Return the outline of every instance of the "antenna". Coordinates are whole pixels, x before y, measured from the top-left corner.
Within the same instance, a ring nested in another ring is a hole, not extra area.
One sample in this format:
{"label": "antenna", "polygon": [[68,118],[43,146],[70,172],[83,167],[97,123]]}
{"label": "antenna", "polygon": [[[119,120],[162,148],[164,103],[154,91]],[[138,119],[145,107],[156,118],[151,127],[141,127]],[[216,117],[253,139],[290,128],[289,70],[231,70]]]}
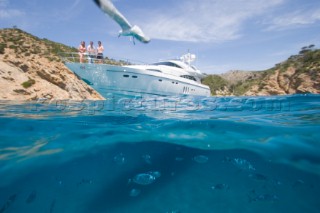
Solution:
{"label": "antenna", "polygon": [[189,50],[188,48],[188,53],[181,56],[180,59],[182,61],[189,65],[191,65],[191,61],[192,62],[196,59],[196,55],[195,54],[191,54],[189,51]]}

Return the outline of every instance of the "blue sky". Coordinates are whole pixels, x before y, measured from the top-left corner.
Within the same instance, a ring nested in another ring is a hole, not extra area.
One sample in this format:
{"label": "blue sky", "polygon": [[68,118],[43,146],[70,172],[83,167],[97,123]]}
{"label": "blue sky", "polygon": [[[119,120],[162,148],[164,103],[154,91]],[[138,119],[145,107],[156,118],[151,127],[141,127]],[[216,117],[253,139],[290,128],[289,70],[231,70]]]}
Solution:
{"label": "blue sky", "polygon": [[159,1],[153,0],[113,0],[114,4],[130,23],[138,25],[153,40],[148,44],[142,44],[137,41],[135,46],[128,37],[117,37],[120,27],[111,19],[103,13],[99,9],[92,0],[26,0],[0,0],[0,29],[15,26],[41,38],[46,38],[58,42],[77,47],[82,39],[88,44],[91,39],[96,45],[98,40],[101,40],[105,48],[105,56],[118,59],[129,59],[149,63],[155,62],[161,59],[176,58],[189,51],[197,55],[196,66],[205,73],[221,73],[231,70],[261,70],[270,68],[294,54],[298,53],[301,47],[313,44],[320,48],[320,0],[163,0]]}

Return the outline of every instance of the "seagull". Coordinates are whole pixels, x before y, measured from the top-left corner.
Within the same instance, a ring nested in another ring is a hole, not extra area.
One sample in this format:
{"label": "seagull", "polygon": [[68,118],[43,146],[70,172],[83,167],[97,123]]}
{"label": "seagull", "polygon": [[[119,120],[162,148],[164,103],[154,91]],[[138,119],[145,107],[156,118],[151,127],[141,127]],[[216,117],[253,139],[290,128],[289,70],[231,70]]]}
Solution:
{"label": "seagull", "polygon": [[107,14],[116,22],[120,25],[121,29],[119,33],[119,37],[122,36],[132,36],[133,40],[133,44],[134,42],[134,38],[144,43],[146,43],[150,42],[150,38],[144,34],[142,30],[138,26],[134,25],[132,26],[129,22],[117,9],[110,0],[94,0],[94,1],[100,8],[103,12]]}

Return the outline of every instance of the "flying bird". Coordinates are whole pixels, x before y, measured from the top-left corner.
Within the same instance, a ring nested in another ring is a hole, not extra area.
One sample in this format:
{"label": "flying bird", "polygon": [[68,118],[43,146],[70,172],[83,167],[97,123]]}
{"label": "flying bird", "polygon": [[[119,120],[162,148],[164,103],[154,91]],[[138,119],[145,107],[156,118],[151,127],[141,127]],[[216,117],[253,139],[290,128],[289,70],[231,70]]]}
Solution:
{"label": "flying bird", "polygon": [[129,22],[117,9],[110,0],[94,0],[94,1],[100,8],[103,12],[107,14],[116,22],[120,25],[121,29],[119,33],[119,38],[122,34],[122,36],[131,36],[144,43],[146,43],[150,42],[150,38],[144,34],[142,30],[138,26],[134,25],[132,26]]}

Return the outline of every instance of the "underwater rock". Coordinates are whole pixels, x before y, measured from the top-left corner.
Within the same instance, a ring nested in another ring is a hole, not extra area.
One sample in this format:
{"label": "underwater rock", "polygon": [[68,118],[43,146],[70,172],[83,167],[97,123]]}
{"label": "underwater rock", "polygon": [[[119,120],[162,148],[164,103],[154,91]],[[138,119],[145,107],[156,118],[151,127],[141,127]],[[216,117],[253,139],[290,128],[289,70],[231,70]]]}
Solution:
{"label": "underwater rock", "polygon": [[17,194],[14,194],[10,196],[8,200],[11,204],[12,203],[16,200]]}
{"label": "underwater rock", "polygon": [[0,213],[4,213],[16,199],[17,195],[18,194],[14,194],[10,196],[6,202],[2,207],[0,210]]}
{"label": "underwater rock", "polygon": [[232,162],[233,159],[227,156],[226,155],[222,161],[224,163],[228,163]]}
{"label": "underwater rock", "polygon": [[258,194],[254,191],[256,190],[252,190],[250,194],[248,195],[249,199],[249,202],[261,201],[266,202],[272,202],[279,201],[279,197],[277,195],[273,194],[266,193]]}
{"label": "underwater rock", "polygon": [[36,199],[37,193],[34,189],[29,195],[26,200],[26,203],[31,203]]}
{"label": "underwater rock", "polygon": [[1,210],[0,208],[0,213],[3,213],[9,206],[7,202],[2,206]]}
{"label": "underwater rock", "polygon": [[147,154],[142,156],[143,159],[146,163],[151,165],[152,164],[151,157],[151,156]]}
{"label": "underwater rock", "polygon": [[300,187],[305,185],[305,182],[303,180],[299,179],[299,180],[294,181],[292,185],[293,188]]}
{"label": "underwater rock", "polygon": [[148,185],[153,183],[156,179],[153,175],[145,173],[141,174],[136,175],[133,179],[133,183],[134,182],[140,185]]}
{"label": "underwater rock", "polygon": [[211,187],[212,190],[228,190],[230,188],[228,184],[220,183],[218,184],[217,184]]}
{"label": "underwater rock", "polygon": [[266,176],[262,174],[256,173],[252,173],[248,175],[248,177],[254,180],[261,181],[266,181],[268,179],[267,176]]}
{"label": "underwater rock", "polygon": [[55,182],[56,182],[58,186],[62,186],[63,184],[62,178],[58,177],[55,177]]}
{"label": "underwater rock", "polygon": [[151,174],[156,178],[159,178],[161,175],[162,174],[158,171],[152,171],[148,173]]}
{"label": "underwater rock", "polygon": [[271,202],[278,201],[279,199],[277,195],[271,194],[261,194],[256,196],[251,198],[250,201],[250,202],[257,201],[266,201]]}
{"label": "underwater rock", "polygon": [[136,196],[140,195],[141,191],[140,189],[136,189],[134,188],[130,190],[129,195],[129,196],[134,197],[138,197]]}
{"label": "underwater rock", "polygon": [[292,188],[314,188],[314,185],[309,183],[309,184],[304,181],[300,179],[295,181],[292,183]]}
{"label": "underwater rock", "polygon": [[50,207],[50,211],[48,212],[53,213],[55,205],[56,200],[54,198],[53,201],[51,203]]}
{"label": "underwater rock", "polygon": [[138,174],[133,178],[133,182],[140,185],[149,185],[155,182],[155,180],[161,176],[161,173],[157,171],[153,171],[146,173],[142,173]]}
{"label": "underwater rock", "polygon": [[181,162],[179,161],[183,161],[185,159],[181,157],[176,157],[175,160]]}
{"label": "underwater rock", "polygon": [[91,184],[94,182],[90,179],[84,179],[84,178],[79,182],[77,183],[77,187],[78,186],[85,184]]}
{"label": "underwater rock", "polygon": [[124,153],[121,153],[119,154],[113,157],[115,158],[113,158],[114,162],[115,162],[119,165],[123,165],[124,164],[126,160],[124,155],[122,154]]}
{"label": "underwater rock", "polygon": [[207,162],[209,158],[207,156],[203,155],[198,155],[194,157],[193,156],[193,160],[198,163],[201,163],[202,164]]}
{"label": "underwater rock", "polygon": [[255,171],[256,170],[250,162],[245,159],[239,158],[233,158],[231,162],[240,169],[243,170],[251,171]]}
{"label": "underwater rock", "polygon": [[275,179],[271,179],[270,182],[273,186],[280,186],[284,184],[279,180]]}

